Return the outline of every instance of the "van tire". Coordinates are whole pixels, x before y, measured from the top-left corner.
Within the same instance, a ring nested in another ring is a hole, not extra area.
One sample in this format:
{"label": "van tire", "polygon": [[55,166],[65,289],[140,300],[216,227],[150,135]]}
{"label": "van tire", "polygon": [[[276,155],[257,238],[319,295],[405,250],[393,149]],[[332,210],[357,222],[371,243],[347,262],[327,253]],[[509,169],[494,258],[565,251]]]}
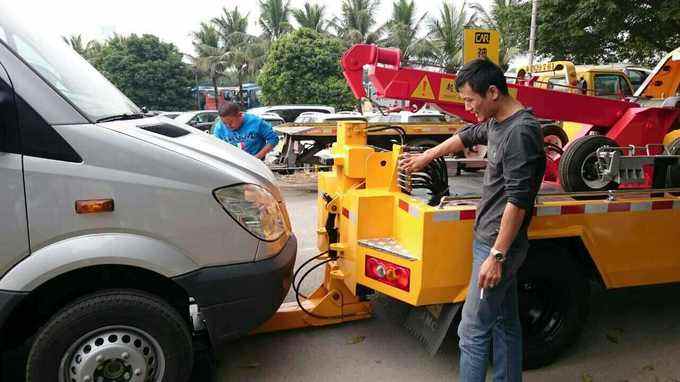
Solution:
{"label": "van tire", "polygon": [[[40,330],[32,346],[28,357],[26,369],[26,381],[33,382],[60,380],[60,368],[67,374],[73,361],[83,366],[101,363],[92,360],[96,354],[102,354],[104,348],[116,345],[130,348],[132,356],[128,355],[129,364],[114,360],[116,369],[139,366],[140,357],[145,354],[149,365],[146,369],[151,374],[151,368],[155,366],[161,368],[160,362],[164,361],[164,372],[162,380],[155,376],[153,382],[187,382],[193,367],[192,339],[187,323],[174,308],[159,298],[141,291],[131,290],[109,290],[85,296],[67,306],[54,315]],[[148,359],[149,354],[154,354],[154,348],[160,355],[155,359]],[[89,350],[78,350],[86,348],[91,339],[96,342]],[[115,337],[109,333],[133,333]],[[152,350],[148,351],[147,346],[138,344],[148,344]],[[111,356],[105,353],[104,359]],[[62,360],[66,366],[61,367]],[[90,377],[94,382],[98,379]],[[64,376],[64,380],[71,381]]]}
{"label": "van tire", "polygon": [[532,245],[527,258],[517,273],[520,317],[523,335],[523,369],[535,369],[552,363],[562,352],[576,341],[584,326],[589,310],[589,283],[582,270],[571,256],[561,247],[549,245]]}

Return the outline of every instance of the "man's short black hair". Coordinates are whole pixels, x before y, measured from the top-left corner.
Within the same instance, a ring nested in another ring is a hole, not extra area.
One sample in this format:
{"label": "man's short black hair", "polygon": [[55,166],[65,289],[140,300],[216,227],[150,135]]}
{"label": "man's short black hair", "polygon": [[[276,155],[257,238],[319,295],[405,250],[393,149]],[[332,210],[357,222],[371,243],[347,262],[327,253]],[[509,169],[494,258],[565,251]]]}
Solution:
{"label": "man's short black hair", "polygon": [[502,94],[507,95],[509,94],[505,77],[503,72],[500,67],[487,58],[479,58],[471,61],[464,65],[457,75],[455,85],[458,92],[467,83],[475,93],[485,96],[490,86],[494,85]]}
{"label": "man's short black hair", "polygon": [[241,111],[239,106],[235,103],[229,102],[228,101],[221,104],[218,111],[220,117],[232,117],[237,115]]}

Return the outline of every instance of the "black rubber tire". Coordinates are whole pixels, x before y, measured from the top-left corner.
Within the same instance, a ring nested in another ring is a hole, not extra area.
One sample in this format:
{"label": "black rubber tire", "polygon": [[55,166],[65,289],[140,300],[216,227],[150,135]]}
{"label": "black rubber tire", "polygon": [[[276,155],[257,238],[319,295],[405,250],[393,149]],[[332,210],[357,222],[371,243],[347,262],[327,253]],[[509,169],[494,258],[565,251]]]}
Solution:
{"label": "black rubber tire", "polygon": [[[676,164],[668,167],[667,180],[667,188],[676,188],[680,187],[680,164]],[[668,153],[671,155],[680,155],[680,138],[673,141],[668,147]],[[675,196],[678,196],[678,193],[671,193]]]}
{"label": "black rubber tire", "polygon": [[579,138],[571,142],[564,152],[559,164],[559,172],[560,184],[565,192],[600,191],[615,189],[619,186],[613,181],[602,187],[596,188],[589,187],[584,181],[581,175],[581,168],[584,161],[600,147],[607,146],[618,147],[615,141],[605,136],[595,135],[587,135]]}
{"label": "black rubber tire", "polygon": [[26,369],[26,382],[58,381],[59,364],[66,352],[72,344],[84,335],[96,329],[111,326],[128,326],[143,330],[157,341],[164,354],[166,364],[163,382],[186,382],[191,374],[193,363],[192,338],[187,324],[176,310],[158,297],[137,290],[109,290],[86,296],[65,307],[53,316],[39,331],[29,353]]}
{"label": "black rubber tire", "polygon": [[550,136],[555,136],[559,139],[561,143],[561,147],[564,148],[567,144],[569,140],[567,133],[558,125],[552,124],[548,124],[542,126],[543,137]]}
{"label": "black rubber tire", "polygon": [[[549,245],[532,245],[526,260],[518,271],[518,284],[520,316],[523,334],[523,369],[534,369],[550,364],[566,349],[576,341],[584,326],[589,310],[589,284],[582,270],[568,252],[560,247]],[[531,301],[540,301],[544,309],[542,314],[538,314],[537,304],[532,304]]]}
{"label": "black rubber tire", "polygon": [[414,139],[407,142],[407,146],[418,147],[426,148],[428,149],[437,146],[440,142],[437,141],[432,139]]}

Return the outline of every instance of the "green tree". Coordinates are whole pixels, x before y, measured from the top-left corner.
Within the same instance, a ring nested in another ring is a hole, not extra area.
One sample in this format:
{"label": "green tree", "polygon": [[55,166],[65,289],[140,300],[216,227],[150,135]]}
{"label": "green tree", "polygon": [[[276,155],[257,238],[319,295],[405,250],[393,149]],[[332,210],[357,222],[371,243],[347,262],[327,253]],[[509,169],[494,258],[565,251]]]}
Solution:
{"label": "green tree", "polygon": [[428,14],[424,13],[421,17],[416,18],[414,1],[403,0],[399,0],[393,3],[392,19],[384,27],[387,36],[382,42],[383,45],[399,48],[402,55],[402,60],[406,61],[414,55],[419,56],[429,56],[431,54],[425,40],[417,37],[421,24]]}
{"label": "green tree", "polygon": [[217,26],[223,44],[229,51],[229,46],[239,44],[246,40],[247,40],[247,30],[249,14],[241,14],[236,5],[231,11],[230,11],[225,8],[222,9],[223,15],[212,20],[213,24]]}
{"label": "green tree", "polygon": [[218,82],[224,75],[224,73],[229,64],[226,50],[221,43],[221,38],[220,33],[214,25],[202,22],[199,31],[192,32],[192,43],[197,53],[197,56],[189,56],[193,70],[206,76],[210,79],[216,99],[219,93],[218,88]]}
{"label": "green tree", "polygon": [[[526,7],[521,8],[521,0],[493,0],[491,4],[491,8],[489,12],[479,3],[472,4],[471,8],[474,12],[476,19],[482,27],[498,31],[500,35],[499,58],[499,64],[506,70],[511,59],[520,52],[522,48],[526,48],[529,46],[522,43],[521,36],[527,36],[530,19],[530,15],[523,15],[517,12],[527,11]],[[525,29],[524,33],[520,32]]]}
{"label": "green tree", "polygon": [[380,39],[382,32],[381,28],[374,28],[376,23],[375,17],[379,4],[379,0],[343,0],[342,7],[342,16],[334,18],[331,23],[340,38],[341,38],[349,45],[360,43],[375,43]]}
{"label": "green tree", "polygon": [[276,40],[286,33],[292,30],[289,20],[291,12],[290,4],[290,0],[259,0],[260,9],[261,15],[260,13],[259,23],[266,37],[271,40]]}
{"label": "green tree", "polygon": [[436,64],[445,67],[447,71],[453,72],[462,64],[463,56],[463,46],[464,28],[469,25],[473,25],[474,15],[468,15],[464,3],[458,10],[453,4],[453,2],[444,2],[441,7],[439,17],[431,18],[429,22],[429,40],[432,47],[432,55]]}
{"label": "green tree", "polygon": [[[628,60],[638,63],[652,65],[658,61],[662,55],[680,46],[680,5],[677,0],[670,1],[665,0],[542,0],[539,6],[538,33],[536,45],[538,54],[548,55],[556,59],[566,59],[585,64],[594,63],[617,62]],[[521,5],[528,10],[531,4],[526,3]]]}
{"label": "green tree", "polygon": [[247,28],[248,14],[244,15],[239,12],[238,7],[234,7],[231,11],[223,7],[223,15],[217,18],[213,19],[213,24],[216,25],[220,32],[221,62],[223,69],[224,78],[230,83],[236,82],[240,90],[244,81],[248,79],[253,79],[263,64],[266,54],[268,46],[268,40],[265,38],[258,38],[247,33]]}
{"label": "green tree", "polygon": [[320,32],[325,32],[326,28],[324,18],[325,10],[325,6],[321,6],[317,4],[311,4],[306,2],[303,9],[293,9],[292,14],[300,26],[301,27],[308,28]]}
{"label": "green tree", "polygon": [[296,31],[286,35],[271,45],[266,61],[258,77],[258,82],[262,88],[263,100],[265,104],[296,104],[303,103],[326,104],[342,109],[352,108],[356,102],[342,74],[340,63],[340,58],[345,49],[343,42],[337,38],[321,34],[308,28],[301,28]]}
{"label": "green tree", "polygon": [[94,65],[101,72],[126,95],[137,104],[151,109],[164,110],[180,110],[190,108],[192,104],[190,93],[192,78],[190,67],[182,61],[182,55],[174,44],[161,42],[158,37],[146,34],[141,36],[133,34],[129,36],[117,35],[107,41],[102,45],[101,50],[93,61]]}
{"label": "green tree", "polygon": [[68,37],[62,36],[62,38],[66,44],[68,44],[74,50],[79,54],[84,57],[86,56],[86,44],[84,44],[82,36],[79,34],[75,35],[72,35]]}

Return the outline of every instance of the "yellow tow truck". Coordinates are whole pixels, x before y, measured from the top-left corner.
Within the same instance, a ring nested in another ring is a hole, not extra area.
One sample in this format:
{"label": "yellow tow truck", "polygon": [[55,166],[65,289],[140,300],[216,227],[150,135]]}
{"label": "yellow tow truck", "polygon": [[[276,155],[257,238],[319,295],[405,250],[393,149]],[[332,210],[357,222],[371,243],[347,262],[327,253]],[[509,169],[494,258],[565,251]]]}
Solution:
{"label": "yellow tow truck", "polygon": [[[589,292],[592,286],[607,289],[680,282],[680,148],[680,130],[672,129],[680,119],[680,70],[676,70],[680,55],[677,50],[659,64],[654,74],[638,91],[661,105],[644,107],[637,104],[542,89],[525,84],[513,84],[510,93],[539,114],[550,115],[559,120],[575,120],[605,126],[610,123],[623,133],[655,132],[660,142],[614,148],[615,142],[594,150],[582,163],[570,155],[584,143],[603,138],[593,133],[576,140],[565,151],[575,169],[582,171],[587,163],[594,164],[587,180],[614,180],[621,188],[581,192],[565,192],[558,182],[544,182],[532,210],[534,217],[529,228],[530,251],[518,274],[520,316],[523,328],[524,368],[535,368],[551,363],[576,340],[587,320]],[[392,301],[404,324],[435,353],[459,314],[466,295],[471,269],[473,229],[479,195],[458,194],[460,178],[449,182],[445,160],[436,159],[419,174],[400,173],[397,161],[401,153],[420,150],[406,145],[393,145],[389,150],[368,144],[369,133],[377,129],[363,121],[338,121],[336,142],[331,146],[332,170],[318,175],[318,255],[303,264],[293,276],[297,301],[283,305],[273,318],[256,331],[261,332],[333,324],[370,317],[373,307],[383,301]],[[408,99],[437,99],[439,107],[465,115],[465,110],[452,91],[453,75],[399,66],[400,51],[360,44],[347,51],[342,59],[344,73],[356,97],[364,97],[363,70],[368,64],[370,77],[386,97]],[[304,296],[299,287],[308,274],[322,266],[325,272],[324,282],[313,293]],[[670,144],[670,149],[663,149],[662,141]],[[572,176],[571,167],[565,168],[566,174]]]}
{"label": "yellow tow truck", "polygon": [[[395,145],[390,152],[367,146],[367,123],[359,121],[338,122],[337,141],[331,150],[334,161],[332,171],[320,174],[318,182],[318,248],[321,254],[316,258],[325,269],[324,283],[313,293],[303,297],[299,291],[300,279],[295,283],[299,301],[283,305],[272,319],[257,331],[262,332],[332,324],[371,317],[372,306],[367,297],[374,292],[403,304],[402,318],[405,326],[418,335],[431,352],[435,353],[458,315],[465,298],[471,268],[472,228],[479,196],[450,196],[441,198],[434,206],[427,197],[414,192],[398,169],[398,157],[405,147]],[[680,189],[627,190],[598,193],[561,193],[559,189],[546,185],[537,199],[529,232],[531,248],[527,259],[518,273],[521,316],[525,343],[525,368],[536,368],[550,363],[568,346],[576,340],[586,321],[590,287],[595,285],[608,289],[680,281],[680,224]]]}

